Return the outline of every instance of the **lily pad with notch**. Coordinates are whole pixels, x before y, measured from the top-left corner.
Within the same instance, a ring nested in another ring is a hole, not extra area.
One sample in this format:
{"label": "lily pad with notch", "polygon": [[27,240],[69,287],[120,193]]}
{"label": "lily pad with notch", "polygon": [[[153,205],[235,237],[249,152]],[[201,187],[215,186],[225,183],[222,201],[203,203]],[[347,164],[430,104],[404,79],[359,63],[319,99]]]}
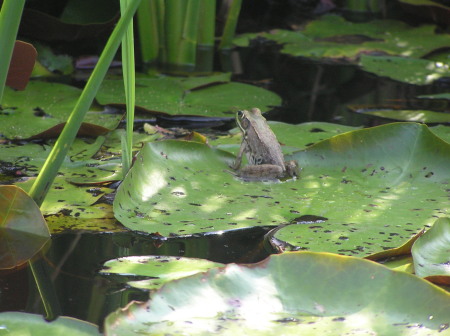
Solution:
{"label": "lily pad with notch", "polygon": [[[448,205],[450,173],[450,145],[434,135],[426,126],[412,123],[398,123],[344,133],[323,141],[285,158],[298,161],[302,169],[300,179],[281,182],[245,182],[229,173],[229,165],[235,158],[229,153],[211,148],[206,145],[183,141],[163,141],[145,145],[131,170],[119,188],[114,203],[114,212],[117,219],[129,229],[171,236],[186,235],[240,229],[257,226],[276,226],[288,223],[299,216],[310,214],[328,218],[322,229],[315,231],[307,225],[300,224],[303,234],[292,236],[295,246],[307,246],[310,251],[325,251],[365,256],[402,245],[427,225],[431,225],[433,217],[448,213]],[[330,239],[341,244],[330,244]]]}
{"label": "lily pad with notch", "polygon": [[134,302],[108,316],[105,321],[105,335],[177,334],[204,335],[213,333],[219,335],[327,335],[359,335],[363,334],[386,335],[449,335],[450,318],[448,312],[450,308],[450,294],[445,291],[410,274],[391,270],[376,263],[358,258],[341,256],[325,253],[294,252],[271,256],[258,264],[241,265],[231,264],[168,283],[152,294],[148,302]]}

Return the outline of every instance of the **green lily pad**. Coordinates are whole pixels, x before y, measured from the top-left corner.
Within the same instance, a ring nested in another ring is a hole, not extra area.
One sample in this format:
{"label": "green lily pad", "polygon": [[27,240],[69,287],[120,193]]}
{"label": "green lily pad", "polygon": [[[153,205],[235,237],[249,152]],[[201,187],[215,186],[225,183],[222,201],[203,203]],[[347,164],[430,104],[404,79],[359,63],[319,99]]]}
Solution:
{"label": "green lily pad", "polygon": [[450,180],[450,145],[432,134],[425,125],[409,123],[398,123],[340,134],[287,157],[297,160],[302,168],[300,179],[281,182],[244,182],[229,173],[229,164],[235,160],[233,156],[201,144],[177,141],[168,141],[146,144],[139,154],[135,164],[119,188],[114,203],[114,212],[117,219],[130,229],[149,232],[157,232],[164,236],[193,234],[271,225],[276,226],[287,223],[295,223],[297,218],[304,215],[314,215],[330,219],[315,230],[314,225],[294,224],[301,233],[290,237],[292,245],[316,251],[326,251],[364,256],[401,245],[427,225],[432,224],[433,217],[448,213],[448,184]]}
{"label": "green lily pad", "polygon": [[272,256],[260,263],[251,265],[240,265],[232,264],[168,283],[150,296],[150,300],[145,303],[134,303],[109,315],[105,322],[105,334],[110,335],[175,334],[204,335],[208,334],[227,335],[411,335],[449,335],[450,314],[450,294],[410,274],[391,270],[381,265],[363,259],[319,253],[295,252]]}
{"label": "green lily pad", "polygon": [[[48,215],[61,213],[79,218],[102,218],[107,217],[106,214],[110,213],[109,208],[104,204],[99,204],[96,206],[92,206],[100,197],[114,190],[98,186],[77,186],[70,183],[63,178],[57,177],[51,187],[40,209],[44,215]],[[24,182],[20,182],[15,185],[22,187],[25,190],[29,190],[33,184],[35,179],[31,178]]]}
{"label": "green lily pad", "polygon": [[[100,273],[107,274],[117,274],[132,279],[126,282],[131,286],[143,289],[155,289],[160,288],[165,283],[201,272],[203,272],[215,267],[222,267],[224,264],[212,262],[205,259],[187,258],[167,256],[130,256],[107,261]],[[143,277],[150,277],[150,279],[142,280],[132,280],[135,276]]]}
{"label": "green lily pad", "polygon": [[0,186],[0,269],[9,269],[21,265],[33,257],[50,239],[50,235],[45,221],[41,213],[39,208],[30,196],[21,189],[15,186]]}
{"label": "green lily pad", "polygon": [[[9,88],[5,88],[2,104],[3,109],[0,114],[0,122],[2,126],[1,134],[8,138],[24,139],[29,138],[66,122],[76,103],[81,93],[80,89],[66,85],[55,83],[50,83],[35,81],[31,81],[25,91],[15,91]],[[105,132],[116,127],[122,116],[101,113],[92,111],[87,113],[84,122],[94,125]]]}
{"label": "green lily pad", "polygon": [[321,58],[354,60],[361,54],[378,53],[383,52],[389,55],[421,58],[433,51],[448,46],[448,34],[435,34],[435,27],[431,25],[425,25],[413,27],[399,21],[389,20],[374,20],[370,22],[362,23],[349,22],[337,15],[325,15],[305,26],[304,30],[295,32],[277,30],[267,33],[253,34],[248,37],[242,37],[236,42],[243,47],[249,39],[260,37],[283,44],[282,52],[290,55],[316,59]]}
{"label": "green lily pad", "polygon": [[438,125],[436,126],[430,127],[430,129],[434,134],[438,136],[442,139],[448,143],[450,143],[450,126]]}
{"label": "green lily pad", "polygon": [[449,248],[450,244],[450,218],[441,218],[435,221],[433,226],[417,239],[412,248],[412,253],[414,264],[414,269],[417,276],[422,277],[437,275],[441,275],[450,276],[450,271],[449,267],[450,261],[450,252]]}
{"label": "green lily pad", "polygon": [[450,77],[449,63],[436,62],[428,60],[405,57],[389,56],[378,56],[362,55],[359,63],[363,70],[376,74],[378,76],[388,77],[398,81],[416,85],[427,85],[440,78],[445,77]]}
{"label": "green lily pad", "polygon": [[[136,78],[136,105],[154,112],[174,114],[186,114],[213,117],[234,117],[234,113],[240,109],[248,109],[259,105],[262,110],[266,110],[271,106],[277,106],[281,104],[281,98],[276,94],[264,89],[250,85],[232,82],[224,83],[217,83],[218,77],[213,75],[209,84],[206,80],[193,77],[191,82],[185,78],[162,77],[158,78]],[[125,103],[124,89],[122,80],[104,80],[95,99],[101,104],[121,104]]]}
{"label": "green lily pad", "polygon": [[0,312],[0,332],[6,332],[6,335],[22,335],[45,336],[49,335],[56,336],[76,335],[77,336],[87,336],[100,335],[97,326],[87,322],[64,316],[58,317],[55,321],[49,322],[45,321],[41,315],[19,312]]}
{"label": "green lily pad", "polygon": [[361,109],[355,111],[365,115],[378,117],[391,120],[400,121],[406,121],[426,123],[450,123],[450,113],[439,112],[427,110],[408,110],[386,109]]}
{"label": "green lily pad", "polygon": [[[282,144],[289,144],[289,147],[284,145],[283,150],[284,154],[291,154],[293,150],[299,150],[318,142],[339,134],[358,129],[361,127],[356,127],[329,123],[325,122],[310,122],[294,125],[286,123],[273,121],[268,121],[269,126],[277,136],[278,141]],[[242,141],[242,135],[240,129],[237,127],[229,131],[229,135],[219,137],[209,141],[209,144],[218,148],[230,151],[236,154],[238,150],[239,146]]]}

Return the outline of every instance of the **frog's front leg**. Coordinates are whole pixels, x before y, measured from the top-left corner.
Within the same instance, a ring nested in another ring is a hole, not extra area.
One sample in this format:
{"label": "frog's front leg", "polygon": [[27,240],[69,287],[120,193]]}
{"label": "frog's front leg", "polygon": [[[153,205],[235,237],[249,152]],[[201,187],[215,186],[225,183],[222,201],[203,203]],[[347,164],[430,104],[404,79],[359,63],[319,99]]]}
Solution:
{"label": "frog's front leg", "polygon": [[241,165],[242,161],[242,157],[245,151],[246,147],[247,146],[245,141],[244,140],[241,144],[239,151],[237,155],[234,163],[231,167],[232,169],[237,170],[238,170]]}

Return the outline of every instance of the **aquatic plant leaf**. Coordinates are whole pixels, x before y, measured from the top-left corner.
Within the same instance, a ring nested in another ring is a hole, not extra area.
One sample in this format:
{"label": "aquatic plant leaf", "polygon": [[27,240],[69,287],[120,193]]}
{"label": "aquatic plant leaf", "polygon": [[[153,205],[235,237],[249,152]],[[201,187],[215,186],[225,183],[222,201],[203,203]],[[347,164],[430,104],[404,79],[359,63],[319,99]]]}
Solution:
{"label": "aquatic plant leaf", "polygon": [[101,335],[98,330],[98,327],[88,322],[69,317],[61,316],[52,322],[48,322],[40,315],[21,312],[0,312],[0,322],[1,330],[6,332],[6,335],[22,335],[45,336],[49,335],[56,336],[64,336],[68,335],[85,336]]}
{"label": "aquatic plant leaf", "polygon": [[422,236],[417,239],[412,248],[412,254],[414,265],[415,274],[420,277],[424,277],[432,275],[441,275],[450,276],[450,248],[450,218],[441,218],[436,220],[433,226],[425,232]]}
{"label": "aquatic plant leaf", "polygon": [[[164,236],[182,235],[240,229],[251,227],[295,223],[287,228],[296,226],[302,233],[282,238],[293,245],[314,251],[325,251],[365,256],[402,245],[425,226],[431,224],[434,216],[441,216],[449,211],[447,199],[449,192],[448,185],[450,178],[450,145],[432,134],[425,125],[411,123],[398,123],[340,134],[287,157],[298,161],[301,168],[300,179],[281,182],[247,182],[231,175],[229,165],[235,158],[226,152],[212,149],[205,145],[181,141],[163,141],[145,145],[131,170],[119,188],[114,203],[114,214],[122,224],[133,230],[158,233]],[[323,223],[297,224],[297,218],[305,215],[312,215],[329,219]]]}
{"label": "aquatic plant leaf", "polygon": [[[295,32],[289,32],[282,30],[274,30],[267,33],[251,34],[247,41],[256,37],[261,37],[283,45],[281,52],[289,55],[316,59],[323,58],[335,59],[356,60],[360,54],[383,53],[393,56],[400,56],[420,58],[439,48],[448,47],[448,34],[435,34],[435,27],[431,25],[425,25],[413,27],[399,21],[389,20],[375,20],[363,23],[350,22],[337,15],[325,15],[305,26],[303,30]],[[242,46],[246,45],[246,36],[239,38],[238,43]]]}
{"label": "aquatic plant leaf", "polygon": [[[79,218],[105,218],[107,213],[109,213],[109,209],[103,205],[91,206],[103,195],[114,191],[111,189],[99,186],[77,186],[69,182],[64,177],[56,177],[40,209],[44,215],[56,214],[58,213]],[[31,178],[24,182],[15,183],[25,190],[29,190],[34,182],[35,178]]]}
{"label": "aquatic plant leaf", "polygon": [[[190,80],[185,78],[169,77],[146,78],[138,77],[136,81],[136,105],[152,112],[166,113],[174,115],[179,114],[184,114],[214,117],[234,117],[234,113],[241,109],[247,109],[257,106],[266,111],[271,106],[281,105],[281,98],[276,94],[264,89],[250,85],[239,83],[224,82],[227,78],[223,76],[212,75],[208,82],[208,77],[194,77]],[[124,104],[125,100],[122,80],[104,80],[95,99],[101,104]]]}
{"label": "aquatic plant leaf", "polygon": [[440,78],[445,77],[450,77],[449,63],[445,63],[407,57],[389,56],[381,56],[361,55],[359,63],[363,70],[378,75],[376,76],[387,77],[398,81],[416,85],[427,85]]}
{"label": "aquatic plant leaf", "polygon": [[135,302],[109,315],[105,321],[105,335],[177,334],[204,335],[212,333],[219,335],[363,335],[413,335],[450,334],[449,325],[450,294],[435,286],[407,273],[395,271],[373,262],[357,258],[323,253],[294,252],[271,256],[258,264],[242,265],[230,264],[223,268],[217,268],[169,283],[150,295],[150,301],[143,303]]}
{"label": "aquatic plant leaf", "polygon": [[39,208],[30,196],[21,189],[15,186],[0,186],[0,269],[7,269],[17,267],[31,259],[45,244],[50,238],[48,228]]}
{"label": "aquatic plant leaf", "polygon": [[[131,286],[144,289],[157,289],[167,282],[178,279],[198,273],[203,272],[215,267],[222,267],[224,264],[212,262],[205,259],[188,258],[168,256],[131,256],[110,260],[105,263],[100,273],[107,274],[113,274],[122,275],[130,279],[127,283]],[[149,277],[149,279],[132,281],[134,276],[145,277]]]}
{"label": "aquatic plant leaf", "polygon": [[[72,111],[81,93],[80,89],[66,85],[55,83],[50,83],[35,81],[30,81],[27,87],[24,91],[17,91],[7,88],[5,89],[0,116],[0,134],[7,138],[26,139],[65,123],[68,117]],[[107,114],[99,112],[88,112],[82,127],[90,127],[90,136],[96,135],[91,130],[93,129],[104,133],[117,126],[122,116]]]}
{"label": "aquatic plant leaf", "polygon": [[450,126],[438,125],[436,126],[430,127],[430,129],[434,134],[438,136],[442,139],[448,143],[450,143]]}
{"label": "aquatic plant leaf", "polygon": [[378,109],[372,108],[366,109],[357,109],[356,112],[366,115],[392,120],[399,121],[406,121],[426,123],[450,123],[450,113],[439,112],[427,110],[403,110],[383,108]]}

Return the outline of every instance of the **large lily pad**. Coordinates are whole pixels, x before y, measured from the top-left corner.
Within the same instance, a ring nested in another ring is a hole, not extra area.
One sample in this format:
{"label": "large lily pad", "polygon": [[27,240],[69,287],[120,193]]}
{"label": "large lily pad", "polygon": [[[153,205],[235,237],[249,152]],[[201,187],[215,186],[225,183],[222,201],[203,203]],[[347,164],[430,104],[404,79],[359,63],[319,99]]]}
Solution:
{"label": "large lily pad", "polygon": [[445,77],[450,77],[449,63],[437,62],[428,60],[393,56],[377,56],[363,55],[360,59],[360,64],[364,70],[375,74],[379,76],[384,76],[403,82],[416,85],[427,85],[440,78]]}
{"label": "large lily pad", "polygon": [[[3,98],[2,105],[3,109],[0,114],[0,134],[8,138],[26,139],[48,130],[65,122],[72,111],[81,93],[80,89],[66,85],[55,83],[50,83],[35,81],[31,81],[25,91],[16,91],[6,88]],[[103,130],[105,132],[116,127],[121,119],[122,115],[114,115],[95,112],[88,112],[84,121],[88,126]]]}
{"label": "large lily pad", "polygon": [[0,315],[0,332],[6,331],[5,335],[24,335],[45,336],[49,335],[56,336],[74,335],[79,336],[96,336],[100,335],[97,326],[87,322],[64,316],[58,318],[52,322],[45,321],[43,317],[38,315],[20,312],[2,312]]}
{"label": "large lily pad", "polygon": [[[228,82],[222,77],[212,76],[209,82],[204,78],[176,78],[171,77],[141,78],[136,78],[136,105],[154,112],[173,114],[185,114],[215,117],[233,117],[235,112],[240,109],[248,109],[255,106],[260,106],[262,110],[266,110],[271,106],[281,105],[281,98],[273,92],[254,86],[240,83]],[[105,80],[102,84],[96,97],[97,101],[102,104],[121,104],[125,103],[123,80]]]}
{"label": "large lily pad", "polygon": [[0,186],[0,269],[6,269],[15,267],[24,263],[33,257],[45,244],[51,238],[45,221],[40,212],[39,208],[30,196],[16,186]]}
{"label": "large lily pad", "polygon": [[449,335],[450,314],[450,294],[439,288],[409,274],[391,270],[373,262],[357,258],[318,253],[296,252],[273,256],[255,265],[229,265],[224,268],[215,268],[203,274],[198,274],[166,284],[145,303],[132,303],[127,307],[109,315],[105,322],[105,335],[179,334],[200,335],[212,334],[223,335],[395,335]]}
{"label": "large lily pad", "polygon": [[286,181],[281,183],[245,182],[230,174],[228,164],[233,161],[233,156],[197,143],[170,141],[147,144],[140,153],[133,167],[118,190],[114,204],[115,215],[126,227],[136,230],[159,233],[166,236],[239,229],[249,227],[295,223],[297,218],[304,215],[314,215],[330,219],[318,228],[305,224],[293,224],[302,232],[291,237],[295,246],[299,246],[316,251],[329,251],[350,254],[367,255],[401,245],[427,225],[433,223],[433,217],[448,213],[449,207],[448,201],[450,174],[450,145],[431,133],[426,126],[410,123],[399,123],[345,133],[318,143],[287,158],[297,160],[302,168],[300,179]]}
{"label": "large lily pad", "polygon": [[423,277],[435,275],[441,275],[450,276],[449,263],[450,265],[450,252],[449,248],[450,244],[450,218],[441,218],[435,222],[433,226],[426,232],[422,236],[417,239],[412,248],[412,254],[414,263],[414,267],[416,275]]}

